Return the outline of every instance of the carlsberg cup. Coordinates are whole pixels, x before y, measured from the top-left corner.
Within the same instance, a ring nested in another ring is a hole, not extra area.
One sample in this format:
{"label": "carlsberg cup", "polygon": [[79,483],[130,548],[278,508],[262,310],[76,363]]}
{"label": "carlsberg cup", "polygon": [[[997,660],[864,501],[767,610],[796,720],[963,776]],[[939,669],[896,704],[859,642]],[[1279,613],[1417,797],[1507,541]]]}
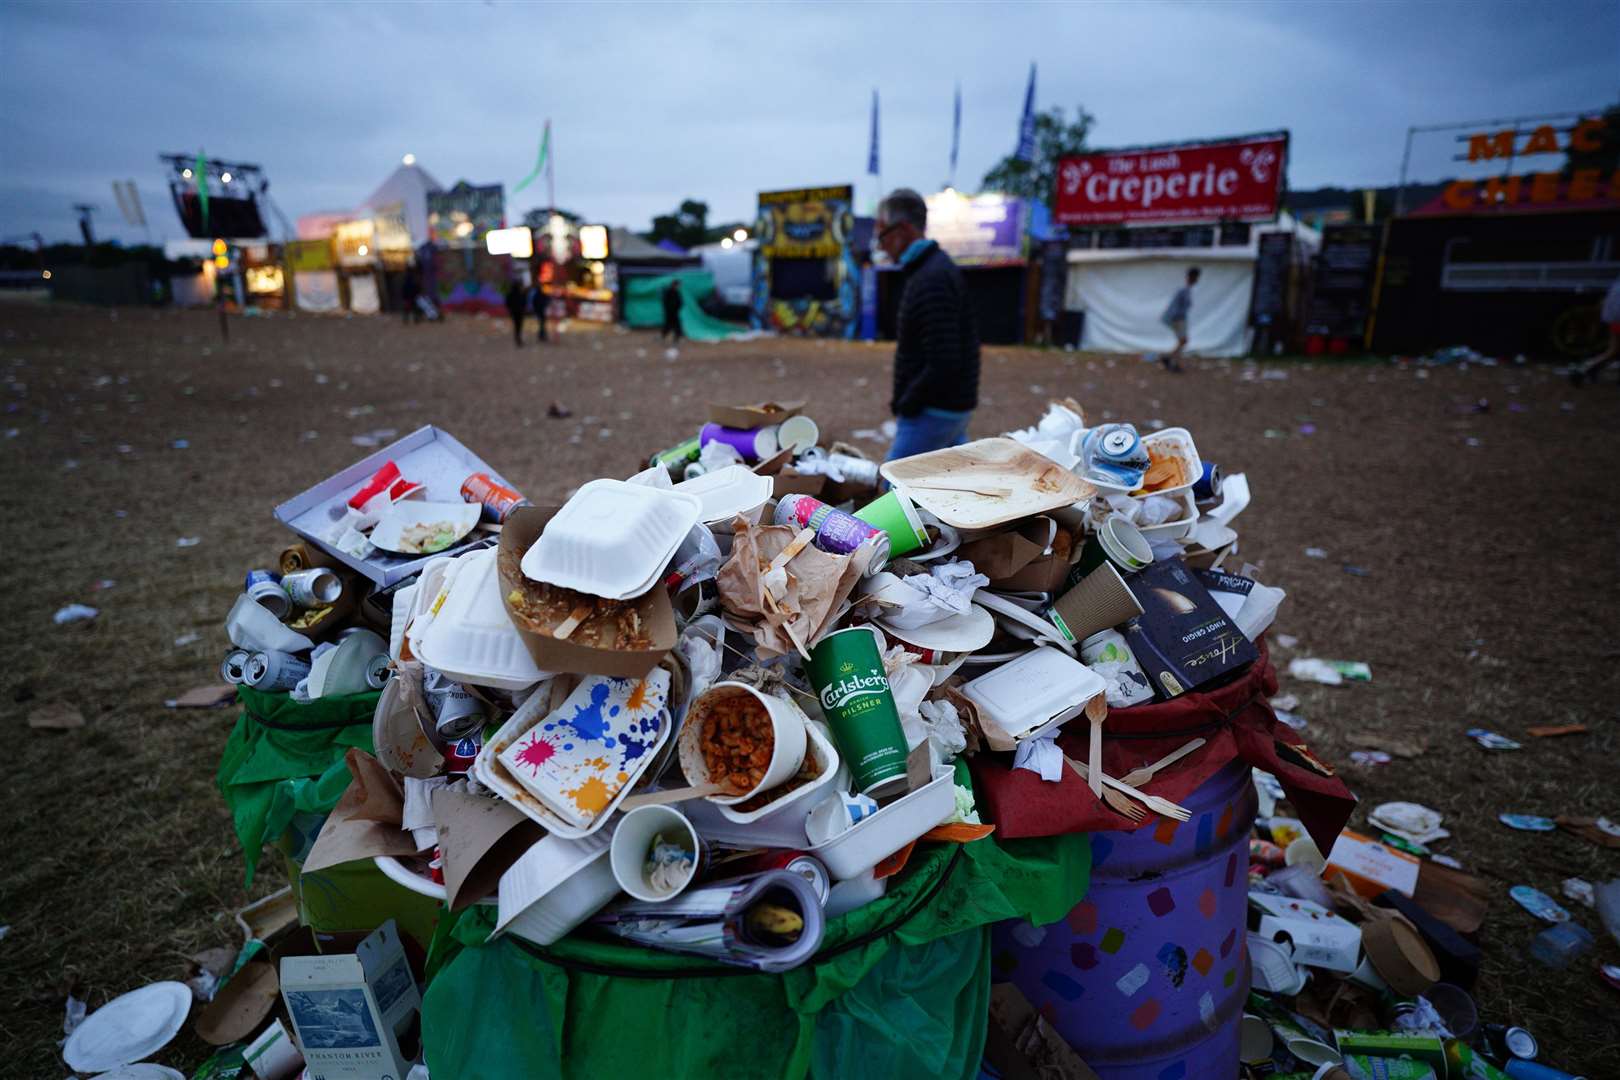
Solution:
{"label": "carlsberg cup", "polygon": [[879,799],[905,791],[907,744],[883,664],[876,631],[870,626],[857,626],[829,634],[811,650],[807,673],[831,730],[838,752],[851,769],[854,791]]}

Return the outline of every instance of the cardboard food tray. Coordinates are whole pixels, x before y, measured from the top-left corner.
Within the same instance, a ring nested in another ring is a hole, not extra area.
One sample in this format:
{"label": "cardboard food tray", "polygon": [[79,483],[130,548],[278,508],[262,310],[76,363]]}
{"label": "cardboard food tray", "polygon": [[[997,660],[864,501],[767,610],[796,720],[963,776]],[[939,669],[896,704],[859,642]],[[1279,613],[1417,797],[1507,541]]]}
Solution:
{"label": "cardboard food tray", "polygon": [[338,561],[381,586],[389,586],[417,573],[430,558],[463,553],[481,541],[484,535],[477,529],[461,542],[442,552],[419,556],[393,555],[379,550],[366,560],[339,552],[327,536],[335,531],[351,495],[388,461],[395,462],[404,478],[424,485],[427,500],[441,502],[461,502],[460,485],[472,473],[485,472],[500,484],[515,487],[505,477],[454,437],[429,424],[366,457],[275,507],[273,514],[276,520]]}
{"label": "cardboard food tray", "polygon": [[[983,529],[1089,500],[1096,492],[1094,485],[1013,439],[995,437],[886,462],[879,467],[881,476],[903,491],[917,505],[959,530]],[[1006,496],[987,496],[964,490],[942,490],[952,485],[986,490],[1007,489]]]}
{"label": "cardboard food tray", "polygon": [[729,405],[711,402],[707,406],[708,421],[727,427],[746,430],[776,424],[799,414],[805,405],[803,400],[782,402],[767,402],[745,405]]}
{"label": "cardboard food tray", "polygon": [[612,650],[556,638],[532,630],[527,623],[514,617],[507,596],[525,581],[517,567],[523,553],[536,541],[560,507],[531,507],[518,509],[507,519],[501,534],[497,559],[503,598],[507,611],[532,658],[542,671],[637,677],[645,675],[675,646],[678,636],[671,602],[666,589],[657,583],[642,596],[626,603],[631,605],[647,629],[651,646],[643,650]]}

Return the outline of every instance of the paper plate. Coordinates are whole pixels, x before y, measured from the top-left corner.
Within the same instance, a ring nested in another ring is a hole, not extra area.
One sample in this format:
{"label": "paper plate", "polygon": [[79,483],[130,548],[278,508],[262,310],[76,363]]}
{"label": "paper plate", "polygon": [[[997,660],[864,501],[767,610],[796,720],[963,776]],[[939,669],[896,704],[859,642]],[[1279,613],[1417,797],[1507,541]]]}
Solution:
{"label": "paper plate", "polygon": [[1054,625],[1042,619],[1015,603],[981,588],[975,595],[975,601],[996,614],[1009,633],[1024,640],[1035,640],[1041,643],[1053,645],[1074,656],[1074,646],[1064,638]]}
{"label": "paper plate", "polygon": [[[398,554],[431,555],[452,547],[471,532],[478,523],[482,509],[480,503],[441,503],[412,500],[396,503],[384,513],[369,537],[370,543],[381,549]],[[409,531],[417,527],[434,525],[445,522],[450,527],[425,546],[417,546]]]}
{"label": "paper plate", "polygon": [[958,529],[983,529],[1068,506],[1090,498],[1097,490],[1087,481],[1026,446],[1009,438],[991,438],[886,462],[879,468],[883,477],[902,490],[918,506],[937,516],[943,523]]}
{"label": "paper plate", "polygon": [[903,629],[892,626],[881,617],[877,621],[887,634],[910,644],[940,652],[971,652],[987,645],[994,636],[995,621],[989,612],[975,603],[968,613],[951,615],[941,620],[920,626]]}
{"label": "paper plate", "polygon": [[169,1043],[180,1030],[190,1010],[193,992],[181,982],[167,981],[154,983],[117,997],[88,1016],[67,1039],[62,1050],[64,1060],[77,1073],[98,1073],[129,1065],[151,1055]]}

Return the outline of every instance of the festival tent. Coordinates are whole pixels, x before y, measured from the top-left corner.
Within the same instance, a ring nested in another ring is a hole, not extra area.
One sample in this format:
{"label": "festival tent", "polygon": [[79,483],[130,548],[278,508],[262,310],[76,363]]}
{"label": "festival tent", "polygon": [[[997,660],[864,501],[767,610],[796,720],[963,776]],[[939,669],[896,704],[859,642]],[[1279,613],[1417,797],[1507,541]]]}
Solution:
{"label": "festival tent", "polygon": [[1175,344],[1173,332],[1160,320],[1173,295],[1184,283],[1187,269],[1200,267],[1202,276],[1194,290],[1189,326],[1189,351],[1197,355],[1227,357],[1245,355],[1250,345],[1249,313],[1260,233],[1282,231],[1294,233],[1296,259],[1306,260],[1320,248],[1320,233],[1302,224],[1284,210],[1274,226],[1254,225],[1245,244],[1210,247],[1072,249],[1068,252],[1067,309],[1085,311],[1082,349],[1135,353],[1170,350]]}
{"label": "festival tent", "polygon": [[414,242],[419,244],[429,240],[427,199],[429,195],[443,190],[438,181],[417,164],[400,165],[362,204],[363,208],[375,210],[403,203],[407,227]]}

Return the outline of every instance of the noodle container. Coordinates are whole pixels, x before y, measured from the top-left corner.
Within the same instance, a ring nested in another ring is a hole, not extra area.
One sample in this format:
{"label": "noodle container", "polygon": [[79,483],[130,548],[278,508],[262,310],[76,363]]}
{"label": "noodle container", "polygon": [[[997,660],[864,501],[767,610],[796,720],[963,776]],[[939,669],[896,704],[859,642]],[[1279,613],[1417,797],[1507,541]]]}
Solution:
{"label": "noodle container", "polygon": [[787,781],[800,770],[807,748],[807,717],[792,701],[761,693],[756,688],[740,682],[722,681],[714,684],[691,704],[678,741],[678,757],[682,773],[690,784],[696,786],[711,782],[701,747],[701,740],[709,711],[718,700],[739,695],[750,695],[764,706],[770,721],[773,737],[772,754],[763,780],[747,791],[735,796],[712,795],[707,797],[710,801],[728,805],[743,802],[757,792],[768,790]]}

